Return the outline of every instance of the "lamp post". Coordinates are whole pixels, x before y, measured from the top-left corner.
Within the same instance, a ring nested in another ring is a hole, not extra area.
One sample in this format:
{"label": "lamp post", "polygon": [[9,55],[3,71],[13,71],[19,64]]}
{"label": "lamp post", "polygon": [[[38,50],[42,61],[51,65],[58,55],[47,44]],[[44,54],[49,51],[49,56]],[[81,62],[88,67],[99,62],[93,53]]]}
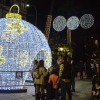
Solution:
{"label": "lamp post", "polygon": [[35,21],[35,26],[37,26],[37,8],[33,5],[31,5],[27,4],[26,7],[30,7],[30,6],[34,7],[36,12]]}

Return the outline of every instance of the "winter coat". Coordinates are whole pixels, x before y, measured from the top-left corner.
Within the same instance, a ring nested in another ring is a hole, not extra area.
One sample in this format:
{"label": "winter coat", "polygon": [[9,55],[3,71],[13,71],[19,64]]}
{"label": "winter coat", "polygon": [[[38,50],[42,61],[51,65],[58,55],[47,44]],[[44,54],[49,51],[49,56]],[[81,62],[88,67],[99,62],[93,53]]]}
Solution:
{"label": "winter coat", "polygon": [[39,75],[41,75],[39,79],[35,78],[34,84],[37,84],[44,85],[45,81],[44,83],[44,78],[48,73],[45,69],[44,67],[40,67],[39,70]]}

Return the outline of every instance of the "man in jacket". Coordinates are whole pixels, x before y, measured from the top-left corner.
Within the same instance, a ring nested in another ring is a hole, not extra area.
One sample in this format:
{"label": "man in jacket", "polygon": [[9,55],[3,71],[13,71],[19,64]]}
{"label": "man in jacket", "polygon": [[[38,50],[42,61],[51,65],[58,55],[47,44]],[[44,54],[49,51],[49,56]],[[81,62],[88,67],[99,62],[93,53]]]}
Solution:
{"label": "man in jacket", "polygon": [[66,93],[67,91],[69,100],[72,100],[71,88],[70,88],[71,74],[71,66],[70,59],[65,58],[67,59],[62,60],[64,59],[60,59],[58,62],[59,66],[60,64],[59,76],[61,88],[61,92],[62,100],[66,100]]}

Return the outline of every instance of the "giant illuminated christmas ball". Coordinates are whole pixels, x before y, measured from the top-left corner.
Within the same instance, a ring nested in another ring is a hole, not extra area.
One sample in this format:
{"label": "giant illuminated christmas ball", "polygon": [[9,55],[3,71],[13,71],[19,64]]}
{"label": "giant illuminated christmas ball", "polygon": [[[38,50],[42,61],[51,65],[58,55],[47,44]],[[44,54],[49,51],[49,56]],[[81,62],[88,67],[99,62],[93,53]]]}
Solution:
{"label": "giant illuminated christmas ball", "polygon": [[[46,39],[42,32],[37,28],[35,26],[24,20],[21,20],[21,15],[20,15],[17,13],[8,13],[7,15],[6,13],[6,18],[1,18],[0,21],[0,89],[7,90],[18,89],[22,89],[25,82],[29,74],[29,69],[31,69],[31,64],[33,60],[44,60],[45,64],[46,69],[47,68],[51,66],[51,58],[52,60],[51,52],[50,48]],[[14,5],[11,7],[17,6],[18,8],[18,5]]]}

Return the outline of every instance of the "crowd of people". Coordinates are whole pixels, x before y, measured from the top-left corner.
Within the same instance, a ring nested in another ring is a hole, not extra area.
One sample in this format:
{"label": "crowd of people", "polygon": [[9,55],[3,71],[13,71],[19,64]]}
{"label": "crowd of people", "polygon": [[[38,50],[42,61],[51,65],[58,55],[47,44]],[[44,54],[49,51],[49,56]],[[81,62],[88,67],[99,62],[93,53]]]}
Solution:
{"label": "crowd of people", "polygon": [[[93,58],[90,62],[88,61],[87,61],[83,63],[81,59],[77,65],[75,64],[73,59],[68,58],[64,57],[65,58],[58,58],[57,63],[51,66],[47,69],[46,69],[44,65],[44,61],[42,60],[39,61],[35,60],[33,61],[32,68],[34,69],[30,70],[30,71],[32,75],[33,80],[35,88],[35,94],[36,100],[54,100],[52,99],[58,100],[60,96],[61,98],[61,100],[72,100],[72,92],[75,92],[75,77],[77,77],[77,74],[79,71],[80,75],[80,80],[83,80],[83,72],[85,71],[87,78],[88,79],[92,79],[92,93],[91,100],[100,100],[98,99],[100,96],[100,66],[99,62],[94,61]],[[46,95],[45,93],[46,90]]]}

